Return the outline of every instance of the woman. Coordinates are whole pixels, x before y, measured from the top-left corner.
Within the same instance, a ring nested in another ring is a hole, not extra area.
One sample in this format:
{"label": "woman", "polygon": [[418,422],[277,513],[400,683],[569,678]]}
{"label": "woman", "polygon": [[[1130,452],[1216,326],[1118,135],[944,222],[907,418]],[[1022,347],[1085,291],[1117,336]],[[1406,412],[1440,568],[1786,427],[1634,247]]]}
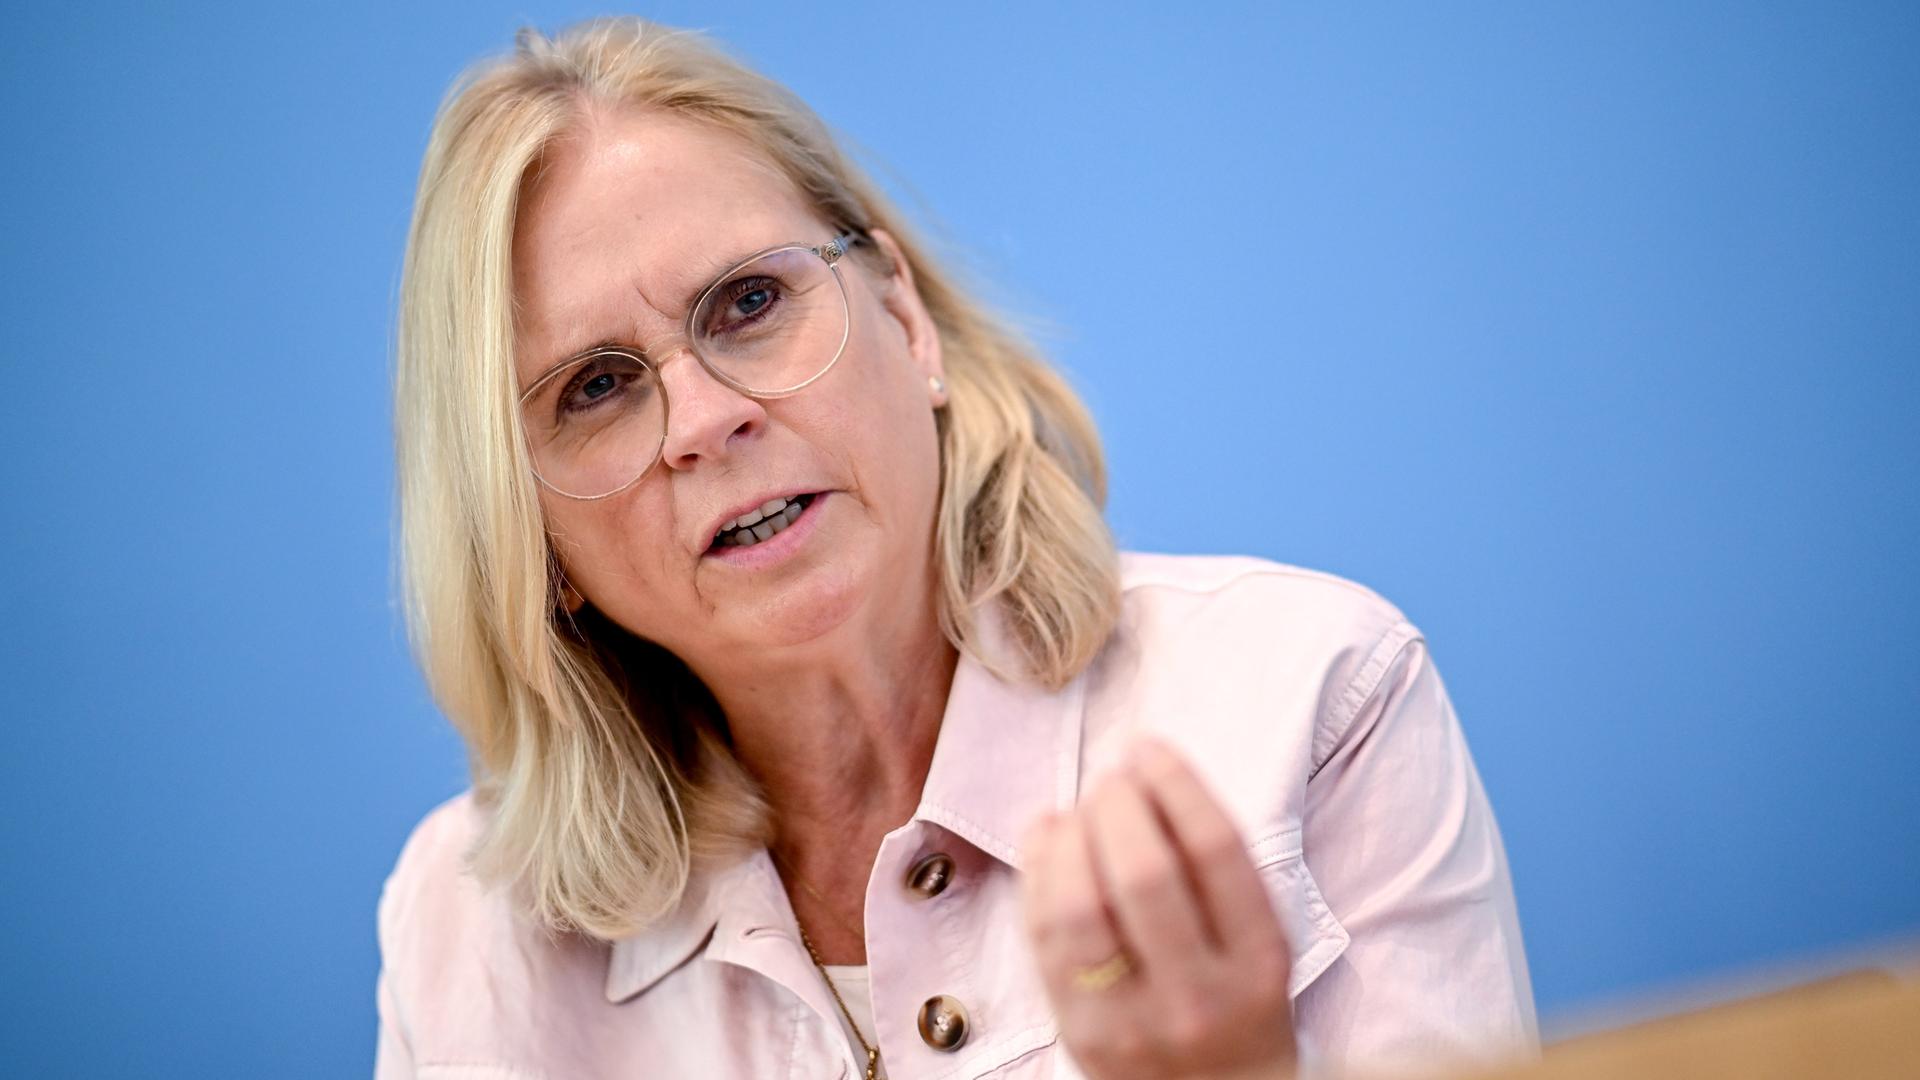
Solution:
{"label": "woman", "polygon": [[1257,560],[1116,555],[1100,515],[1103,464],[1088,416],[1062,381],[950,279],[801,103],[690,36],[621,18],[521,40],[515,54],[470,74],[441,110],[423,168],[405,269],[396,389],[402,536],[410,625],[432,689],[469,744],[475,784],[415,829],[380,900],[379,1076],[519,1076],[1244,1078],[1290,1075],[1299,1062],[1410,1064],[1528,1049],[1537,1036],[1501,841],[1444,691],[1417,631],[1381,597],[1339,578]]}

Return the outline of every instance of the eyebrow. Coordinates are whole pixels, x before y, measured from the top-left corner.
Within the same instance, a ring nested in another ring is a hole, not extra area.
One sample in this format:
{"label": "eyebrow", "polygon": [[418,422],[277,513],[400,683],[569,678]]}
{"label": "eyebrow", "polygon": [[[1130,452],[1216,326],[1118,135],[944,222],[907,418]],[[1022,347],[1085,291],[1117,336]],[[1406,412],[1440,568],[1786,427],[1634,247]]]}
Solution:
{"label": "eyebrow", "polygon": [[[693,305],[705,289],[715,281],[720,274],[738,265],[753,253],[765,249],[761,247],[743,251],[739,254],[710,257],[698,266],[697,284],[679,305],[684,312],[690,313]],[[553,372],[590,354],[606,348],[629,348],[630,344],[609,336],[594,343],[565,351],[561,358],[540,369],[532,380],[518,391],[518,396],[524,396],[528,390],[550,376]],[[641,349],[634,348],[642,358],[650,360]]]}
{"label": "eyebrow", "polygon": [[524,399],[526,395],[560,369],[581,359],[587,355],[606,348],[620,347],[621,343],[614,339],[608,338],[596,343],[567,353],[564,357],[549,364],[537,371],[533,378],[516,390],[516,400]]}

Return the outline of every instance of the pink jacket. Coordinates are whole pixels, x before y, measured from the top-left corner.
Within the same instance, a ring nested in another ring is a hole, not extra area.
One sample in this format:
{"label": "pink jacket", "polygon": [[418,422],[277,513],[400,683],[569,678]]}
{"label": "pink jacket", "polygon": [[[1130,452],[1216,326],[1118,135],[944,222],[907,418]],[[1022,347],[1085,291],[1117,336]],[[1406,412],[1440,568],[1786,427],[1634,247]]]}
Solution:
{"label": "pink jacket", "polygon": [[[865,903],[870,998],[857,1010],[891,1080],[1081,1078],[1056,1028],[1023,932],[1017,841],[1037,811],[1070,807],[1136,731],[1154,730],[1183,750],[1239,825],[1295,952],[1289,987],[1306,1072],[1347,1065],[1400,1066],[1531,1053],[1539,1043],[1529,978],[1502,840],[1448,697],[1419,631],[1378,594],[1336,576],[1250,558],[1122,555],[1124,602],[1119,630],[1089,670],[1056,694],[1004,683],[962,656],[918,810],[882,842]],[[802,945],[777,873],[764,850],[695,886],[672,918],[619,942],[545,935],[460,869],[480,813],[464,793],[430,812],[409,838],[379,902],[379,1079],[697,1077],[709,1080],[860,1078],[865,1061]],[[964,1040],[939,1050],[920,1034],[922,1004],[943,994],[964,1013]],[[934,853],[951,857],[950,884],[934,893],[905,887],[912,868]]]}

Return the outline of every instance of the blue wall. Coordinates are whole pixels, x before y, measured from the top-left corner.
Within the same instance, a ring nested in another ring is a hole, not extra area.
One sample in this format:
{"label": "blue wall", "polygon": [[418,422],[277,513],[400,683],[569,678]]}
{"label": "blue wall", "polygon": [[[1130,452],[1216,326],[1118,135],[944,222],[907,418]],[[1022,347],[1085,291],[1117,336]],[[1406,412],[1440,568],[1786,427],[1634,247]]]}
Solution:
{"label": "blue wall", "polygon": [[[650,14],[712,29],[849,133],[1012,306],[1053,328],[1046,339],[1092,403],[1111,446],[1116,532],[1136,549],[1252,552],[1352,576],[1396,600],[1429,633],[1506,831],[1543,1014],[1722,970],[1920,933],[1920,698],[1913,655],[1920,642],[1920,436],[1920,18],[1908,4],[1487,5],[1220,9],[1196,22],[1108,5],[1039,16],[1013,7],[966,19],[836,5],[829,11],[674,3]],[[1,758],[0,1070],[10,1075],[347,1076],[370,1067],[375,893],[409,825],[463,782],[463,757],[412,670],[391,600],[387,341],[411,188],[433,109],[453,74],[528,18],[550,28],[592,12],[558,3],[38,6],[12,14],[0,51],[0,348],[4,348],[5,757]]]}

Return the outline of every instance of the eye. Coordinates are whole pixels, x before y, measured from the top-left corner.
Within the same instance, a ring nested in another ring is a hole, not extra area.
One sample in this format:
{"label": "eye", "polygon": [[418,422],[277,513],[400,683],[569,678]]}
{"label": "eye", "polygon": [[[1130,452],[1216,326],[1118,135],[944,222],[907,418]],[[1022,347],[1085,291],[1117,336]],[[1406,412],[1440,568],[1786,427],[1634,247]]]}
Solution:
{"label": "eye", "polygon": [[766,275],[749,275],[727,282],[720,290],[705,332],[709,334],[725,334],[745,329],[772,317],[785,299],[783,284],[778,278]]}
{"label": "eye", "polygon": [[589,380],[580,387],[579,394],[588,399],[597,399],[617,388],[617,381],[612,375],[603,373]]}
{"label": "eye", "polygon": [[734,301],[734,309],[743,315],[752,316],[772,302],[773,294],[768,287],[757,287],[737,296]]}
{"label": "eye", "polygon": [[571,412],[585,411],[594,407],[604,399],[621,392],[625,380],[619,373],[607,371],[594,372],[584,372],[577,376],[561,396],[560,405],[563,410]]}
{"label": "eye", "polygon": [[639,395],[636,400],[643,400],[647,388],[647,370],[629,357],[618,354],[610,354],[584,363],[565,382],[556,400],[556,410],[563,415],[579,415],[612,406],[618,400]]}

